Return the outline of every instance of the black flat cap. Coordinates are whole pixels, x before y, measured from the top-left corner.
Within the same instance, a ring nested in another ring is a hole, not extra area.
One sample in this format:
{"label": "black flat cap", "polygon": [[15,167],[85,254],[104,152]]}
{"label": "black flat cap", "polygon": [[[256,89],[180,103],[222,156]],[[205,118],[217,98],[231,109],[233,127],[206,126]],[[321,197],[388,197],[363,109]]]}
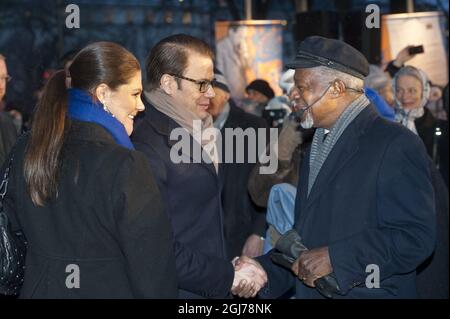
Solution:
{"label": "black flat cap", "polygon": [[294,60],[287,64],[287,68],[293,69],[306,68],[310,68],[320,66],[328,67],[354,76],[363,79],[369,74],[369,63],[362,53],[357,50],[343,41],[317,36],[311,36],[306,38],[300,43],[297,54]]}
{"label": "black flat cap", "polygon": [[257,79],[253,81],[245,88],[245,90],[248,94],[248,90],[253,90],[257,91],[265,96],[270,100],[271,99],[276,95],[268,82],[262,79]]}

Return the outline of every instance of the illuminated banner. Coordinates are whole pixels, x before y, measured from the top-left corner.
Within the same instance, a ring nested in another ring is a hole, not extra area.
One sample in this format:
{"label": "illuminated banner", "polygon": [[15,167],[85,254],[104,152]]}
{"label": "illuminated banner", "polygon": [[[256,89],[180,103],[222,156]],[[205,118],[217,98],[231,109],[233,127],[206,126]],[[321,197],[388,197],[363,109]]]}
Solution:
{"label": "illuminated banner", "polygon": [[282,31],[287,22],[278,20],[246,20],[244,21],[228,21],[216,22],[216,65],[218,69],[222,71],[229,84],[232,98],[239,104],[244,97],[245,91],[245,87],[256,78],[263,79],[269,82],[276,95],[280,95],[281,93],[278,83],[282,70]]}
{"label": "illuminated banner", "polygon": [[448,63],[446,50],[446,46],[444,40],[444,28],[445,18],[443,14],[438,12],[421,12],[419,13],[396,14],[384,15],[382,18],[382,45],[383,59],[385,63],[394,59],[400,50],[409,45],[423,45],[424,49],[424,54],[418,54],[411,60],[406,63],[424,70],[432,82],[439,85],[444,86],[448,83]]}

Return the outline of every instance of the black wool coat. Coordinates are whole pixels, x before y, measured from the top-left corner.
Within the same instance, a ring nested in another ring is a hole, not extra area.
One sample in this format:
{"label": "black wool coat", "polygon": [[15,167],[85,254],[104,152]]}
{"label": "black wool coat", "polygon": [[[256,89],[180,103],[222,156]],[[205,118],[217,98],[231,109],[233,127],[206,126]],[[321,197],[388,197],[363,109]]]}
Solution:
{"label": "black wool coat", "polygon": [[0,166],[4,164],[2,163],[6,160],[7,156],[15,142],[17,137],[17,131],[11,118],[8,114],[4,112],[0,112]]}
{"label": "black wool coat", "polygon": [[[342,292],[334,298],[417,298],[416,269],[434,252],[436,245],[436,218],[435,197],[429,159],[424,146],[419,137],[401,125],[384,120],[377,113],[373,105],[369,105],[347,127],[331,151],[320,171],[308,197],[307,194],[309,170],[309,153],[302,162],[296,198],[294,228],[301,235],[306,248],[328,247],[331,265]],[[268,273],[269,283],[261,295],[265,297],[278,296],[295,286],[297,298],[324,298],[314,289],[306,286],[289,271],[272,263],[267,255],[259,259]],[[375,267],[379,270],[379,288],[370,288],[366,283],[371,282]]]}
{"label": "black wool coat", "polygon": [[179,136],[175,136],[174,140],[169,139],[172,132],[176,129],[183,130],[176,122],[145,101],[146,110],[145,114],[137,125],[132,136],[132,140],[136,148],[145,154],[155,174],[156,180],[163,197],[171,223],[175,242],[175,252],[180,298],[229,298],[234,275],[234,269],[226,250],[223,229],[223,212],[221,202],[221,180],[213,164],[202,161],[195,163],[193,149],[194,142],[191,135],[187,133],[191,150],[190,154],[180,152],[191,162],[185,163],[175,163],[171,158],[171,151],[178,143]]}
{"label": "black wool coat", "polygon": [[[25,183],[23,171],[24,156],[28,138],[22,139],[17,145],[4,206],[14,229],[22,229],[28,242],[25,277],[20,297],[25,298],[177,298],[173,245],[168,218],[152,172],[143,154],[120,147],[105,129],[97,124],[73,121],[63,147],[57,197],[47,201],[43,207],[37,207],[32,202]],[[76,271],[79,275],[79,286],[74,288]]]}

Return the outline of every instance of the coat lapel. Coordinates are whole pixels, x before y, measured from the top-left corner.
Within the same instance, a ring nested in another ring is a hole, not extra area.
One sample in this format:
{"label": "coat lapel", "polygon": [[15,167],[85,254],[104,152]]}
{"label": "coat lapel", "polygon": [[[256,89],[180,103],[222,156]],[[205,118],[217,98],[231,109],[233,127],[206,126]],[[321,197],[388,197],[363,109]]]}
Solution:
{"label": "coat lapel", "polygon": [[311,205],[316,200],[320,197],[321,193],[327,189],[327,186],[331,184],[338,173],[350,160],[357,152],[359,147],[357,134],[355,134],[353,125],[349,125],[331,151],[328,157],[324,163],[319,173],[311,190],[309,197],[307,197],[307,206]]}
{"label": "coat lapel", "polygon": [[301,166],[299,170],[300,174],[299,177],[299,181],[297,189],[295,208],[294,207],[295,215],[295,228],[297,231],[299,226],[297,222],[299,221],[299,214],[304,211],[307,203],[307,191],[308,187],[309,167],[309,159],[311,148],[307,152],[301,162]]}
{"label": "coat lapel", "polygon": [[344,132],[329,155],[317,177],[308,199],[307,194],[310,165],[309,164],[311,148],[309,148],[302,161],[300,172],[295,209],[295,228],[301,235],[303,232],[302,226],[308,214],[314,214],[310,207],[315,202],[319,199],[321,194],[328,189],[327,186],[333,182],[339,172],[357,153],[359,148],[361,137],[365,132],[366,128],[376,119],[379,118],[377,112],[373,106],[369,105],[349,126]]}
{"label": "coat lapel", "polygon": [[[359,147],[359,140],[367,128],[375,119],[379,118],[379,116],[373,105],[369,105],[352,121],[336,143],[322,167],[311,190],[309,197],[306,198],[307,208],[313,203],[314,203],[333,181],[333,180],[344,166],[348,164],[358,151]],[[306,180],[305,192],[307,192],[308,182]],[[309,156],[304,159],[308,161],[308,171],[309,169]],[[309,174],[309,170],[306,177],[308,180]]]}
{"label": "coat lapel", "polygon": [[194,142],[201,151],[201,160],[199,164],[200,164],[207,169],[216,177],[218,177],[218,173],[220,172],[220,162],[218,167],[218,171],[216,174],[216,170],[214,165],[211,161],[211,163],[206,163],[203,159],[203,148],[196,142],[190,134],[191,148],[191,153],[190,155],[192,163],[193,161],[193,150],[192,146],[194,145]]}

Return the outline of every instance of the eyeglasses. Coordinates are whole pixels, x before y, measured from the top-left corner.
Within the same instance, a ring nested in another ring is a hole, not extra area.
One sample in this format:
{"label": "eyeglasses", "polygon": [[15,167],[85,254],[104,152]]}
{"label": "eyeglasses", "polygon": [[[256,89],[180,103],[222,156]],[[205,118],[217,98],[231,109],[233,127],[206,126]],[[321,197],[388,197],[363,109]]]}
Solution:
{"label": "eyeglasses", "polygon": [[12,78],[11,76],[7,75],[6,76],[0,77],[0,81],[10,82]]}
{"label": "eyeglasses", "polygon": [[211,87],[212,89],[212,84],[215,80],[216,79],[210,80],[197,80],[186,77],[179,75],[173,74],[169,74],[169,75],[192,82],[198,85],[199,85],[199,92],[202,93],[206,93]]}

